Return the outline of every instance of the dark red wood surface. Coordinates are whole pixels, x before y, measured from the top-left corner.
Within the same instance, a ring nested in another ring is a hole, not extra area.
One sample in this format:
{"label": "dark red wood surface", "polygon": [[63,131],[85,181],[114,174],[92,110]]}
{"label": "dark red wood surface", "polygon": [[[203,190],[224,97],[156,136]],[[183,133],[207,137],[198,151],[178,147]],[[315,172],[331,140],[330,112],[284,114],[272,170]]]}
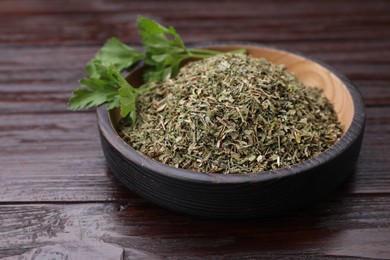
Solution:
{"label": "dark red wood surface", "polygon": [[[94,1],[72,0],[0,0],[0,257],[30,258],[81,259],[88,257],[98,259],[158,259],[162,258],[183,259],[213,258],[244,259],[308,258],[367,258],[390,259],[390,14],[390,1],[253,1],[156,1],[98,0]],[[278,217],[246,221],[224,221],[201,219],[172,212],[151,204],[125,189],[107,168],[100,145],[94,111],[70,112],[66,110],[66,103],[72,89],[78,86],[78,81],[83,75],[83,67],[107,37],[116,35],[125,42],[137,45],[138,38],[135,28],[135,18],[139,13],[167,24],[174,25],[187,42],[236,40],[261,42],[304,53],[323,60],[346,74],[360,88],[367,106],[367,123],[361,155],[353,175],[338,189],[310,207]]]}

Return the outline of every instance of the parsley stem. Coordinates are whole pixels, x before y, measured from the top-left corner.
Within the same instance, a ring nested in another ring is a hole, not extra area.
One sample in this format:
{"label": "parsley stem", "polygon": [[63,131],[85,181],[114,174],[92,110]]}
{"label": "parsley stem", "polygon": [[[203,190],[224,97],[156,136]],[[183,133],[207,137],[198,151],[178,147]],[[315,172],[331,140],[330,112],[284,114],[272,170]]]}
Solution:
{"label": "parsley stem", "polygon": [[[188,57],[191,58],[201,58],[199,59],[205,58],[209,58],[209,57],[224,53],[226,52],[204,49],[186,49]],[[239,49],[235,50],[229,51],[229,53],[238,54],[243,54],[247,52],[247,50],[245,49]]]}
{"label": "parsley stem", "polygon": [[200,58],[198,59],[208,58],[213,56],[215,55],[206,54],[202,54],[190,53],[184,58]]}
{"label": "parsley stem", "polygon": [[204,49],[193,49],[189,48],[187,49],[190,53],[205,54],[214,55],[222,53],[221,51],[212,50]]}

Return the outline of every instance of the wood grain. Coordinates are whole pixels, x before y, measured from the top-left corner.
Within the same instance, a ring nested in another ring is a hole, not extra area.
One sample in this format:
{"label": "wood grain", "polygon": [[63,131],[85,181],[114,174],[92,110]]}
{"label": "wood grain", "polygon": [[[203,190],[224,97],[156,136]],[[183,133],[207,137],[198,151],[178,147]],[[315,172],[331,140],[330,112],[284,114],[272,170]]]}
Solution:
{"label": "wood grain", "polygon": [[[98,0],[94,1],[64,0],[1,0],[0,6],[0,258],[7,256],[21,256],[28,260],[36,255],[48,258],[67,256],[75,258],[96,257],[96,253],[106,253],[105,258],[118,259],[121,254],[127,259],[205,259],[209,258],[244,259],[316,258],[320,259],[339,258],[350,259],[363,258],[390,259],[389,245],[390,141],[390,30],[390,2],[386,0],[318,1],[301,0],[293,1],[223,1],[156,1]],[[116,35],[127,43],[137,43],[134,17],[140,13],[166,24],[173,24],[188,42],[220,40],[256,41],[270,44],[316,57],[339,69],[359,87],[368,106],[365,139],[355,172],[339,189],[311,208],[273,219],[264,219],[249,223],[218,222],[179,215],[150,204],[124,189],[106,168],[98,137],[94,112],[71,113],[65,109],[70,92],[84,75],[82,68],[108,36]]]}
{"label": "wood grain", "polygon": [[[71,253],[65,249],[75,245],[86,255],[93,254],[97,250],[91,249],[91,245],[107,249],[116,245],[124,249],[124,256],[130,259],[148,259],[154,256],[182,259],[188,257],[196,258],[204,255],[234,259],[256,258],[261,255],[268,259],[273,258],[301,256],[310,257],[324,256],[331,257],[339,256],[348,257],[359,256],[377,258],[388,258],[390,250],[386,245],[390,242],[390,197],[378,198],[367,197],[331,196],[324,201],[307,209],[280,217],[242,222],[238,221],[228,221],[202,220],[161,209],[140,199],[132,199],[121,203],[67,204],[6,205],[0,207],[0,218],[2,225],[0,232],[0,256],[31,255],[31,251],[47,254],[57,252]],[[118,254],[115,249],[112,254]]]}
{"label": "wood grain", "polygon": [[[63,47],[41,48],[4,48],[0,50],[0,114],[42,112],[66,112],[66,104],[72,90],[78,86],[78,82],[84,75],[83,70],[84,64],[97,52],[97,47]],[[371,44],[364,49],[360,44],[334,44],[329,46],[325,43],[318,44],[278,44],[277,46],[286,47],[291,50],[302,52],[324,60],[346,74],[359,88],[362,92],[367,105],[390,105],[390,79],[388,71],[390,70],[390,48],[386,48],[387,43]],[[373,52],[369,47],[374,48]]]}
{"label": "wood grain", "polygon": [[[103,0],[91,2],[70,1],[63,5],[61,1],[54,3],[49,0],[31,3],[25,0],[12,3],[5,1],[0,4],[0,9],[4,13],[0,17],[0,24],[8,24],[0,30],[0,35],[7,35],[0,38],[0,44],[7,45],[21,45],[27,43],[35,45],[60,45],[93,44],[100,43],[112,35],[116,35],[125,40],[132,41],[138,39],[134,30],[135,26],[134,18],[139,14],[147,15],[164,23],[173,24],[182,34],[186,41],[203,40],[211,41],[220,40],[246,40],[266,42],[285,41],[311,41],[315,40],[328,41],[370,41],[388,38],[390,34],[387,25],[390,21],[386,9],[390,4],[386,1],[376,1],[372,2],[356,1],[350,2],[334,1],[315,3],[307,1],[292,5],[288,2],[284,1],[274,3],[263,1],[227,1],[222,4],[217,1],[188,2],[177,1],[149,2],[144,4],[138,1],[122,1],[108,2]],[[331,7],[337,4],[337,8]]]}
{"label": "wood grain", "polygon": [[90,113],[75,113],[69,114],[23,115],[17,115],[1,116],[0,123],[0,137],[1,143],[0,162],[2,166],[0,200],[4,202],[15,201],[64,201],[100,201],[113,200],[117,198],[126,198],[128,193],[121,188],[107,168],[105,162],[98,137],[95,115]]}
{"label": "wood grain", "polygon": [[[56,114],[6,115],[0,116],[0,164],[2,168],[0,179],[0,202],[7,202],[15,201],[24,202],[71,201],[110,201],[134,196],[132,193],[125,191],[107,168],[101,148],[96,123],[96,115],[92,113],[54,113]],[[383,193],[390,194],[390,164],[388,163],[390,139],[390,107],[377,107],[368,109],[366,132],[360,157],[353,178],[346,182],[344,192],[354,194],[372,194]]]}

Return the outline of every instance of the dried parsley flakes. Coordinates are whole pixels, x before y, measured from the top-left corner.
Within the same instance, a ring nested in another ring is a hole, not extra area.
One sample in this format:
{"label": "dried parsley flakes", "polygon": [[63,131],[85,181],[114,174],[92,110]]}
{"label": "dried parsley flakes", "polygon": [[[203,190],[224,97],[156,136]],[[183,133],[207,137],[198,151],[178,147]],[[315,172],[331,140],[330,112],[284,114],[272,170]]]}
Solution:
{"label": "dried parsley flakes", "polygon": [[183,67],[177,77],[155,85],[155,90],[140,95],[137,109],[140,117],[135,128],[123,127],[120,134],[126,142],[136,150],[153,159],[176,167],[204,172],[230,174],[258,172],[286,167],[300,162],[320,153],[335,143],[342,134],[342,127],[339,122],[331,104],[319,90],[306,87],[284,68],[267,61],[242,54],[225,54],[198,61],[192,62]]}

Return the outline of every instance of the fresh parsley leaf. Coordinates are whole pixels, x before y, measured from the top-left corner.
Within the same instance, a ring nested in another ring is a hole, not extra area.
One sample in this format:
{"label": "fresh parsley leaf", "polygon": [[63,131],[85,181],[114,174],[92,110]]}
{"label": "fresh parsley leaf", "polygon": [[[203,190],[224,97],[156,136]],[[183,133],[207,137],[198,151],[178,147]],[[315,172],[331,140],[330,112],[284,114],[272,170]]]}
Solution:
{"label": "fresh parsley leaf", "polygon": [[109,78],[109,76],[107,74],[107,65],[103,65],[101,61],[97,59],[91,59],[93,60],[89,61],[85,69],[91,78],[95,78],[108,80]]}
{"label": "fresh parsley leaf", "polygon": [[129,84],[115,68],[109,66],[108,71],[109,77],[117,84],[118,88],[120,113],[123,118],[129,116],[131,120],[131,124],[134,125],[136,121],[136,102],[137,98],[140,94],[150,90],[148,87],[135,88]]}
{"label": "fresh parsley leaf", "polygon": [[131,120],[131,124],[134,125],[136,121],[136,99],[138,95],[136,95],[127,87],[124,86],[119,89],[119,93],[120,113],[123,118],[129,115],[129,116]]}
{"label": "fresh parsley leaf", "polygon": [[163,81],[172,76],[174,76],[178,73],[180,62],[188,57],[188,53],[181,37],[177,33],[173,27],[167,28],[152,20],[142,17],[138,17],[138,26],[142,39],[142,43],[145,49],[145,54],[144,61],[149,67],[145,75],[146,82],[155,81]]}
{"label": "fresh parsley leaf", "polygon": [[[143,53],[136,50],[122,43],[116,38],[109,39],[91,61],[87,65],[85,69],[89,76],[80,81],[81,87],[75,90],[69,101],[69,109],[77,110],[106,104],[107,109],[120,108],[120,112],[125,121],[135,125],[136,119],[136,106],[137,98],[140,94],[151,90],[151,82],[155,81],[160,82],[175,76],[179,71],[181,62],[188,58],[202,59],[223,53],[219,51],[200,49],[188,49],[180,36],[173,27],[165,27],[150,19],[143,17],[138,17],[138,26],[144,49]],[[145,85],[138,88],[134,88],[122,77],[121,72],[126,69],[129,68],[142,59],[147,66],[144,76],[145,80]],[[246,50],[237,50],[233,53],[241,53],[246,52]]]}
{"label": "fresh parsley leaf", "polygon": [[[85,78],[80,81],[82,87],[74,91],[72,96],[69,101],[69,109],[76,110],[88,108],[95,106],[98,106],[105,103],[111,103],[115,102],[117,91],[116,87],[113,82],[96,78]],[[109,106],[112,107],[112,105]]]}
{"label": "fresh parsley leaf", "polygon": [[160,82],[165,80],[171,77],[172,73],[172,67],[164,67],[157,69],[157,68],[152,70],[152,69],[147,70],[144,75],[144,77],[148,82],[157,81],[155,82]]}
{"label": "fresh parsley leaf", "polygon": [[[142,38],[142,43],[145,49],[144,63],[149,66],[144,75],[145,81],[148,82],[155,81],[160,82],[164,81],[168,78],[176,76],[180,69],[181,62],[189,58],[197,58],[199,59],[206,58],[223,53],[222,51],[199,49],[188,49],[180,36],[173,27],[165,27],[154,21],[144,17],[138,17],[138,26],[140,34]],[[234,53],[241,53],[247,50],[238,50]]]}
{"label": "fresh parsley leaf", "polygon": [[113,66],[108,67],[101,64],[100,60],[95,60],[90,63],[88,69],[91,75],[96,77],[86,78],[80,81],[81,87],[73,92],[73,95],[69,102],[69,108],[74,110],[107,104],[108,110],[117,107],[121,107],[121,116],[125,117],[129,114],[134,123],[136,118],[135,109],[136,99],[138,95],[148,90],[148,88],[134,88],[125,80],[117,69]]}
{"label": "fresh parsley leaf", "polygon": [[123,71],[123,70],[132,66],[138,61],[143,58],[143,53],[136,50],[120,42],[117,38],[113,37],[106,41],[106,42],[101,49],[96,55],[94,60],[100,60],[103,65],[108,66],[112,66],[119,71]]}
{"label": "fresh parsley leaf", "polygon": [[69,101],[68,109],[76,110],[98,106],[105,103],[110,107],[114,107],[117,102],[117,89],[116,84],[107,73],[107,67],[103,65],[99,60],[92,60],[88,65],[86,69],[91,77],[82,79],[80,82],[81,87],[73,92],[73,94]]}
{"label": "fresh parsley leaf", "polygon": [[[147,47],[154,47],[158,48],[161,44],[166,46],[168,45],[175,46],[181,49],[185,47],[183,40],[180,36],[172,26],[168,27],[168,28],[163,26],[155,21],[141,16],[140,15],[137,19],[139,31],[143,39],[146,39],[144,46],[147,50]],[[169,34],[172,38],[173,36],[172,40],[167,39]],[[156,39],[153,42],[152,39]]]}

